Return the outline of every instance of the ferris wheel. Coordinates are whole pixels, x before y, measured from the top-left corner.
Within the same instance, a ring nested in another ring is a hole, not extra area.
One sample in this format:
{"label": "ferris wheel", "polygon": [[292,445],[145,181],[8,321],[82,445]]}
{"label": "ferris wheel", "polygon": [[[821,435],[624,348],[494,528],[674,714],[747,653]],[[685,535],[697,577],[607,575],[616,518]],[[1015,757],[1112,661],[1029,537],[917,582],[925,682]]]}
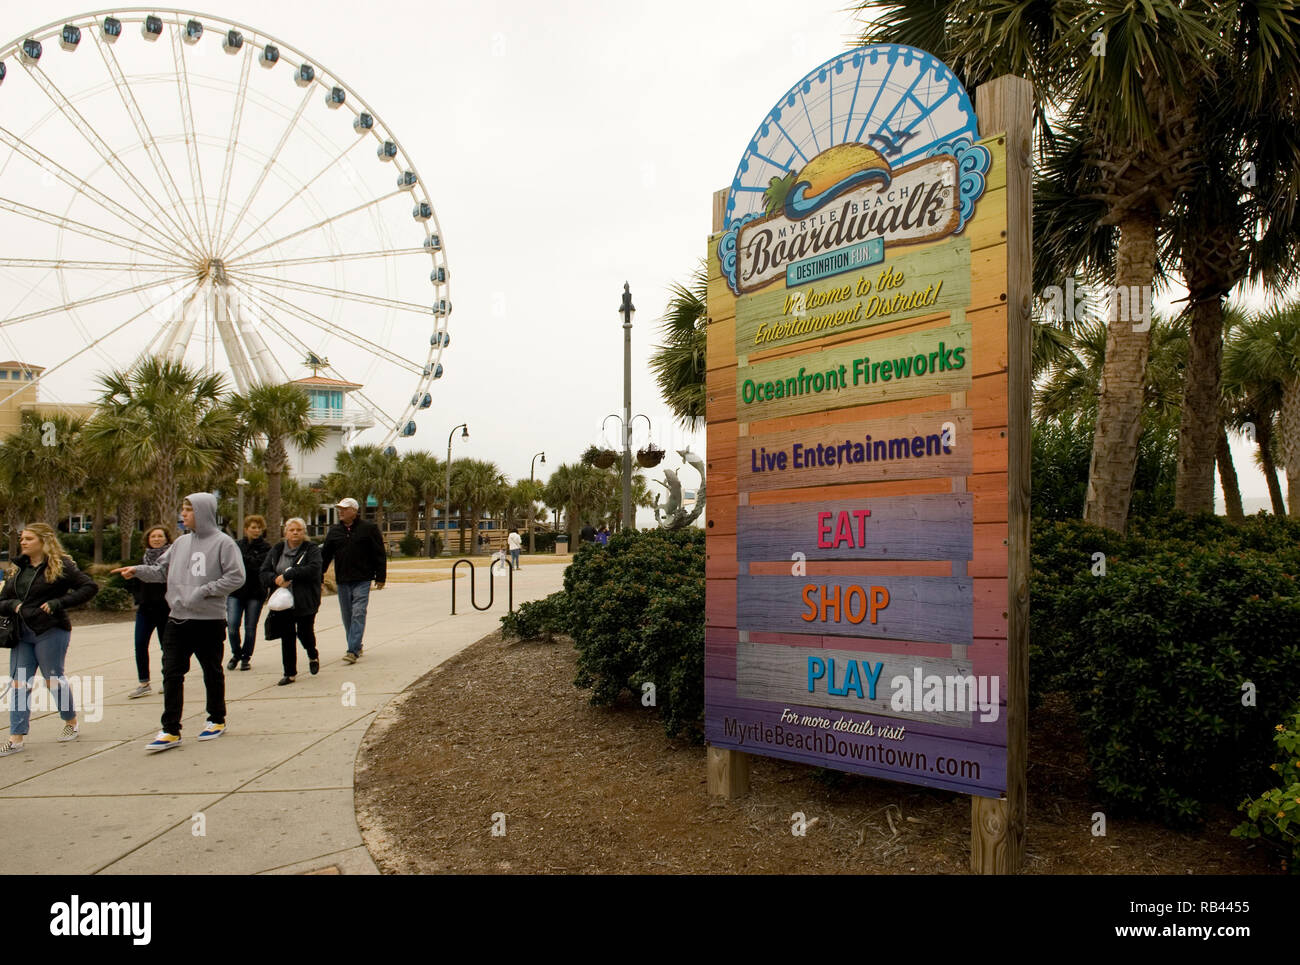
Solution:
{"label": "ferris wheel", "polygon": [[323,64],[264,32],[219,17],[171,10],[131,9],[87,14],[41,26],[0,48],[0,353],[18,364],[0,363],[0,403],[38,383],[41,401],[88,402],[96,395],[97,376],[152,354],[225,374],[239,392],[257,383],[299,381],[311,389],[313,418],[383,445],[415,433],[417,413],[432,406],[431,384],[442,376],[451,307],[445,245],[426,185],[402,143],[371,106]]}

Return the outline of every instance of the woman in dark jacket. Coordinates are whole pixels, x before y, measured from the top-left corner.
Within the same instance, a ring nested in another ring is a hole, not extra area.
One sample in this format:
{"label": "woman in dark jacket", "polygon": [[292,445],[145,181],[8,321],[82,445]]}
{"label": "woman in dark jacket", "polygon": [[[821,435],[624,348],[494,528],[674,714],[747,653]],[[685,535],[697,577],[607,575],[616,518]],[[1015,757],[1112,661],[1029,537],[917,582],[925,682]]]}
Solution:
{"label": "woman in dark jacket", "polygon": [[[145,583],[137,579],[132,579],[127,583],[137,605],[137,612],[135,624],[135,653],[139,685],[127,696],[133,699],[152,694],[150,679],[149,642],[156,630],[161,645],[170,610],[165,598],[167,586],[161,583]],[[158,525],[151,528],[145,533],[143,563],[149,565],[156,564],[171,543],[170,535],[165,527]]]}
{"label": "woman in dark jacket", "polygon": [[[246,578],[244,585],[227,598],[227,629],[231,655],[226,666],[227,670],[234,670],[237,663],[242,671],[250,670],[258,622],[267,593],[260,579],[260,570],[271,548],[264,536],[266,524],[261,515],[248,515],[245,520],[245,536],[236,542],[241,552]],[[241,617],[244,625],[243,641],[241,645],[240,630]]]}
{"label": "woman in dark jacket", "polygon": [[0,593],[0,612],[18,616],[18,640],[10,651],[10,677],[13,688],[10,716],[10,738],[0,745],[0,757],[23,751],[30,720],[29,696],[38,667],[53,698],[57,701],[64,726],[58,738],[60,742],[76,740],[80,732],[72,692],[63,672],[72,628],[66,610],[87,603],[98,591],[96,584],[64,551],[54,530],[44,523],[33,523],[21,531],[20,544],[23,554],[16,561]]}
{"label": "woman in dark jacket", "polygon": [[320,605],[323,568],[320,548],[306,538],[305,520],[294,518],[285,523],[285,539],[275,545],[267,556],[260,572],[262,583],[270,590],[280,587],[290,587],[294,605],[289,609],[271,612],[267,620],[266,639],[281,638],[284,674],[278,685],[293,683],[297,673],[296,636],[308,654],[310,671],[313,675],[319,672],[319,655],[316,646],[314,623]]}

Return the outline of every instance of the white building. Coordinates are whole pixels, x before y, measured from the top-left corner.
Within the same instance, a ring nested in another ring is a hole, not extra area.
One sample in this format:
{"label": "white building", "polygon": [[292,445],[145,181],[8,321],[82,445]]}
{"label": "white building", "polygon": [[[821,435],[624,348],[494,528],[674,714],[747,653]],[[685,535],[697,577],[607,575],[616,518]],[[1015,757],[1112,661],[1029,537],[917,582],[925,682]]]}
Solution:
{"label": "white building", "polygon": [[324,426],[328,432],[325,444],[313,452],[303,453],[290,443],[288,447],[289,471],[293,478],[306,484],[316,484],[326,475],[335,469],[336,455],[345,448],[355,434],[373,426],[375,420],[366,409],[348,407],[348,393],[363,387],[355,383],[313,375],[293,382],[307,392],[310,402],[309,417],[313,424]]}

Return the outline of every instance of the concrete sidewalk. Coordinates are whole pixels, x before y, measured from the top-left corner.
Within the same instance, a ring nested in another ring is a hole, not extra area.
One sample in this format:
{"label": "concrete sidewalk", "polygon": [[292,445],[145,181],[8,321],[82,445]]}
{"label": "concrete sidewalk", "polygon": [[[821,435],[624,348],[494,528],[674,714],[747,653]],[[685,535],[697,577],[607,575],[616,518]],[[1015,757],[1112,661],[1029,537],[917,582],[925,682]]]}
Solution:
{"label": "concrete sidewalk", "polygon": [[[60,725],[55,711],[34,712],[26,751],[0,759],[0,824],[24,832],[0,856],[0,872],[11,874],[207,874],[288,873],[336,867],[344,873],[376,873],[354,817],[353,767],[360,741],[378,711],[400,691],[463,648],[497,629],[505,607],[505,586],[498,576],[496,603],[487,613],[472,609],[464,569],[457,583],[457,617],[450,616],[451,581],[392,584],[371,597],[362,659],[350,666],[341,661],[346,648],[336,596],[324,597],[316,625],[322,668],[313,678],[299,644],[298,675],[293,685],[276,686],[282,674],[279,642],[258,639],[250,672],[226,671],[227,731],[220,739],[201,743],[196,740],[206,718],[201,672],[195,661],[186,679],[182,746],[160,753],[147,753],[144,746],[159,731],[161,656],[156,639],[151,645],[152,696],[127,700],[136,683],[132,622],[74,628],[65,673],[76,680],[81,739],[63,744],[55,741]],[[562,586],[564,565],[526,563],[515,575],[514,603],[547,595]],[[486,569],[478,567],[479,601],[487,599]],[[92,709],[88,701],[94,686],[102,686],[102,705]]]}

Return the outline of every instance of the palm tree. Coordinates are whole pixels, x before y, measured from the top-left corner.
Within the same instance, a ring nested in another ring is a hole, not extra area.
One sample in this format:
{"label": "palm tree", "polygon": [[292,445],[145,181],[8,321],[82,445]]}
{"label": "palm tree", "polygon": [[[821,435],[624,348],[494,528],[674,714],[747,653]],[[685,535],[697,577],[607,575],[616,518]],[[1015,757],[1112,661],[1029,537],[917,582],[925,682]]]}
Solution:
{"label": "palm tree", "polygon": [[657,346],[650,360],[650,366],[665,403],[685,428],[694,430],[703,422],[705,415],[705,401],[707,298],[707,266],[702,262],[696,269],[688,284],[675,283],[670,289],[670,297],[660,331],[666,343]]}
{"label": "palm tree", "polygon": [[[1291,302],[1271,311],[1248,317],[1242,325],[1231,332],[1224,353],[1225,382],[1242,390],[1262,417],[1256,427],[1256,437],[1262,457],[1269,458],[1269,442],[1272,428],[1271,412],[1265,410],[1272,404],[1276,404],[1277,420],[1276,443],[1287,478],[1287,493],[1290,517],[1300,518],[1300,302]],[[1265,465],[1266,477],[1269,469],[1267,460]]]}
{"label": "palm tree", "polygon": [[601,511],[608,497],[606,490],[608,474],[592,466],[580,462],[573,464],[562,464],[551,475],[544,489],[545,502],[549,505],[563,508],[567,518],[571,546],[577,548],[581,527]]}
{"label": "palm tree", "polygon": [[226,383],[222,376],[191,369],[180,362],[147,356],[129,370],[118,370],[100,376],[102,391],[99,410],[84,428],[87,438],[97,445],[112,446],[120,453],[122,467],[129,473],[137,473],[150,479],[155,511],[172,520],[179,505],[178,480],[185,477],[210,478],[228,458],[239,435],[239,422],[226,404]]}
{"label": "palm tree", "polygon": [[21,416],[19,431],[5,439],[0,449],[0,458],[15,467],[18,472],[29,477],[43,497],[43,518],[52,526],[57,526],[61,516],[60,508],[61,496],[72,493],[85,477],[86,469],[82,431],[86,419],[61,413],[24,412]]}
{"label": "palm tree", "polygon": [[452,470],[451,493],[453,503],[461,508],[460,549],[465,552],[465,538],[464,519],[468,516],[471,528],[470,535],[471,553],[477,548],[479,519],[483,512],[495,509],[500,504],[501,496],[507,485],[504,476],[494,463],[475,459],[461,459],[455,463]]}
{"label": "palm tree", "polygon": [[[1050,1],[1022,3],[891,3],[876,23],[899,32],[893,39],[917,43],[950,60],[955,54],[976,84],[1003,70],[1029,74],[1042,100],[1055,100],[1065,121],[1048,127],[1046,111],[1039,110],[1043,166],[1035,187],[1035,282],[1043,286],[1085,264],[1096,274],[1114,277],[1122,226],[1113,209],[1117,193],[1104,191],[1092,167],[1096,163],[1094,109],[1122,122],[1132,106],[1149,100],[1155,109],[1145,119],[1153,128],[1177,121],[1174,141],[1192,136],[1193,151],[1164,153],[1175,166],[1169,186],[1186,186],[1157,224],[1161,264],[1179,267],[1189,292],[1190,344],[1180,429],[1177,507],[1189,512],[1210,511],[1220,398],[1219,381],[1224,298],[1247,274],[1275,290],[1291,279],[1300,261],[1300,106],[1293,95],[1300,83],[1300,18],[1292,4],[1228,3],[1083,3]],[[1106,56],[1073,63],[1056,57],[1062,38],[1076,46],[1100,28],[1105,34]],[[1126,177],[1151,177],[1155,169],[1148,165],[1126,171]],[[1188,68],[1180,75],[1168,56],[1185,59]],[[1091,87],[1097,96],[1075,99]]]}
{"label": "palm tree", "polygon": [[[1062,358],[1049,366],[1035,391],[1035,420],[1041,422],[1090,422],[1096,417],[1100,382],[1103,371],[1108,334],[1105,323],[1096,321],[1076,324],[1074,334],[1067,338],[1068,353]],[[1178,417],[1188,349],[1186,321],[1182,316],[1171,321],[1154,314],[1151,325],[1152,349],[1147,362],[1143,394],[1144,431],[1154,424],[1173,425]]]}
{"label": "palm tree", "polygon": [[433,542],[434,513],[445,490],[446,464],[428,451],[413,451],[402,454],[401,462],[412,504],[410,512],[408,532],[418,517],[419,506],[423,505],[425,526],[425,553],[428,558],[434,555]]}
{"label": "palm tree", "polygon": [[308,452],[321,448],[327,437],[327,429],[311,422],[309,397],[300,387],[292,383],[274,384],[264,383],[251,386],[247,393],[234,395],[229,405],[241,423],[244,437],[249,441],[262,436],[265,440],[264,460],[267,476],[267,533],[280,534],[282,519],[282,477],[288,465],[287,443],[292,443],[299,451]]}
{"label": "palm tree", "polygon": [[1266,289],[1277,295],[1293,278],[1300,251],[1300,110],[1294,96],[1300,84],[1300,17],[1292,4],[1234,3],[1223,25],[1225,43],[1207,52],[1213,83],[1203,83],[1198,93],[1197,114],[1202,147],[1197,184],[1174,208],[1164,260],[1180,262],[1189,297],[1191,343],[1181,425],[1177,507],[1191,513],[1213,509],[1214,441],[1222,436],[1220,376],[1227,296],[1246,276],[1261,281]]}
{"label": "palm tree", "polygon": [[4,521],[7,533],[7,549],[11,561],[18,555],[18,540],[21,526],[38,512],[43,494],[36,478],[22,471],[20,464],[7,458],[0,457],[0,500],[4,507]]}

